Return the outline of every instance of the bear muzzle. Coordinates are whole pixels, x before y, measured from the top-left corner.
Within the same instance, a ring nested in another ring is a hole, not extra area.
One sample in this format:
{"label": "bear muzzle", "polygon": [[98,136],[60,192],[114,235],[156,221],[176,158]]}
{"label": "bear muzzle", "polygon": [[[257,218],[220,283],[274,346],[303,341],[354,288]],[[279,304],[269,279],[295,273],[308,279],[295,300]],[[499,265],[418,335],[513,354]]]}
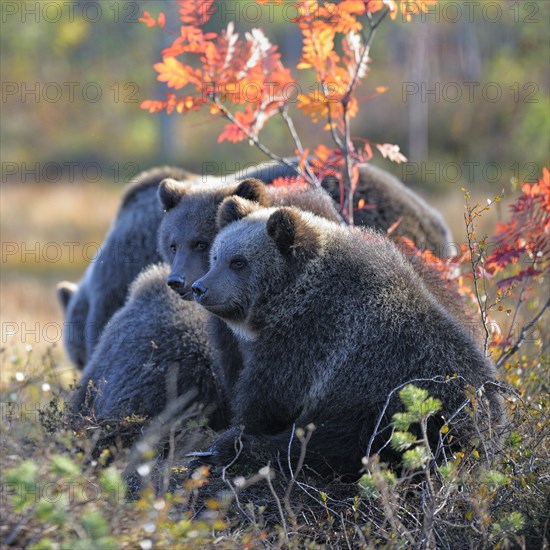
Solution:
{"label": "bear muzzle", "polygon": [[171,289],[177,293],[184,299],[190,299],[192,294],[191,290],[186,284],[185,278],[178,274],[170,273],[167,278],[166,282]]}
{"label": "bear muzzle", "polygon": [[192,289],[194,296],[195,301],[199,303],[200,303],[203,298],[207,292],[207,289],[205,285],[199,280],[192,284]]}

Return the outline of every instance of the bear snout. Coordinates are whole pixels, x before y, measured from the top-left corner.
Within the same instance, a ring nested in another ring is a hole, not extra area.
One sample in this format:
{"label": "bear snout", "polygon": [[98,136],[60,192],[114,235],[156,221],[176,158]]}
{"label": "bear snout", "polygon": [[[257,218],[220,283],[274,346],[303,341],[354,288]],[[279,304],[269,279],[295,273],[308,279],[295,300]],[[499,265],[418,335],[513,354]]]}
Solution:
{"label": "bear snout", "polygon": [[182,297],[189,294],[189,290],[186,286],[186,281],[184,277],[178,274],[170,273],[166,280],[168,286]]}
{"label": "bear snout", "polygon": [[207,291],[207,289],[203,283],[200,280],[193,283],[192,287],[191,287],[193,292],[195,301],[200,303],[201,299],[203,298]]}

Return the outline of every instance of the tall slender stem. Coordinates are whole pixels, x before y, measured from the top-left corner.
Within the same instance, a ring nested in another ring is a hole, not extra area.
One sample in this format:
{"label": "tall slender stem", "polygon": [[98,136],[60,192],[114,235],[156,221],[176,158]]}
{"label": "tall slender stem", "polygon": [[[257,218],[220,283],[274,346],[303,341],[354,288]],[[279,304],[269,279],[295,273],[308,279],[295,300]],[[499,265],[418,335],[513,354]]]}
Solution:
{"label": "tall slender stem", "polygon": [[294,171],[298,175],[305,176],[299,166],[293,165],[289,160],[274,153],[246,128],[233,115],[223,104],[216,95],[212,95],[212,100],[220,110],[224,117],[237,126],[240,131],[259,149],[270,158],[275,161],[285,165]]}
{"label": "tall slender stem", "polygon": [[[299,136],[297,132],[292,119],[288,113],[288,106],[284,105],[279,111],[295,143],[297,150],[302,157],[304,153],[304,149]],[[307,180],[311,185],[315,187],[319,187],[320,183],[317,177],[310,167],[309,162],[306,162],[305,166],[305,170],[307,174]]]}

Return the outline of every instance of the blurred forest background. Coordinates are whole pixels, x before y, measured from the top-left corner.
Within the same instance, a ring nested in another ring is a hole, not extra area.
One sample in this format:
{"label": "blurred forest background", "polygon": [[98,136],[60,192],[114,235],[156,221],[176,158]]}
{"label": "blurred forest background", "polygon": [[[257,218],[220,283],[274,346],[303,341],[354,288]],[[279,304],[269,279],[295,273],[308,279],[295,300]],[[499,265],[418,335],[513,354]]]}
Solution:
{"label": "blurred forest background", "polygon": [[[245,144],[217,143],[216,138],[225,122],[202,113],[183,116],[152,115],[138,108],[143,99],[162,99],[165,91],[152,67],[170,37],[137,21],[143,11],[167,13],[168,27],[179,28],[175,1],[6,1],[0,2],[2,22],[0,48],[2,90],[1,159],[2,170],[1,207],[2,255],[1,305],[3,375],[13,370],[9,363],[11,347],[26,345],[28,353],[41,353],[52,343],[57,343],[54,353],[61,357],[60,329],[63,320],[55,299],[55,283],[61,279],[78,280],[94,250],[90,243],[100,243],[116,210],[121,188],[140,171],[157,164],[171,163],[192,171],[224,174],[267,159],[256,149]],[[550,1],[459,1],[441,0],[439,8],[411,23],[385,20],[373,42],[369,74],[358,94],[361,110],[352,127],[352,134],[378,142],[397,143],[410,162],[398,166],[375,155],[374,163],[394,173],[444,212],[458,241],[464,241],[462,186],[471,190],[474,198],[481,201],[502,191],[511,199],[519,180],[534,181],[548,163],[550,146],[549,81],[550,54],[549,41]],[[250,1],[219,0],[210,28],[220,29],[233,19],[239,32],[261,26],[272,42],[279,45],[286,67],[295,68],[302,47],[297,30],[290,21],[292,2],[259,6]],[[328,134],[313,126],[294,110],[294,121],[306,147],[330,142]],[[291,155],[286,129],[272,122],[264,134],[271,148],[280,155]],[[484,220],[488,233],[506,213],[505,207]],[[377,96],[375,87],[388,87],[387,92]]]}

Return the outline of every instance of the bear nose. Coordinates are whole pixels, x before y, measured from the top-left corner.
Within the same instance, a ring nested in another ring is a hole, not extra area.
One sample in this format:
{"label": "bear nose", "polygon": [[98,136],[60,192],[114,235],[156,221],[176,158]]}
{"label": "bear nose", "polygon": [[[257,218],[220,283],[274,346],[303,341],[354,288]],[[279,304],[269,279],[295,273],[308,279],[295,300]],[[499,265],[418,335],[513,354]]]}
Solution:
{"label": "bear nose", "polygon": [[186,281],[185,282],[185,278],[180,275],[176,274],[170,274],[167,278],[167,283],[170,288],[177,292],[182,289],[185,285]]}
{"label": "bear nose", "polygon": [[207,288],[199,281],[193,283],[192,288],[193,294],[194,292],[195,297],[200,299],[207,292]]}

